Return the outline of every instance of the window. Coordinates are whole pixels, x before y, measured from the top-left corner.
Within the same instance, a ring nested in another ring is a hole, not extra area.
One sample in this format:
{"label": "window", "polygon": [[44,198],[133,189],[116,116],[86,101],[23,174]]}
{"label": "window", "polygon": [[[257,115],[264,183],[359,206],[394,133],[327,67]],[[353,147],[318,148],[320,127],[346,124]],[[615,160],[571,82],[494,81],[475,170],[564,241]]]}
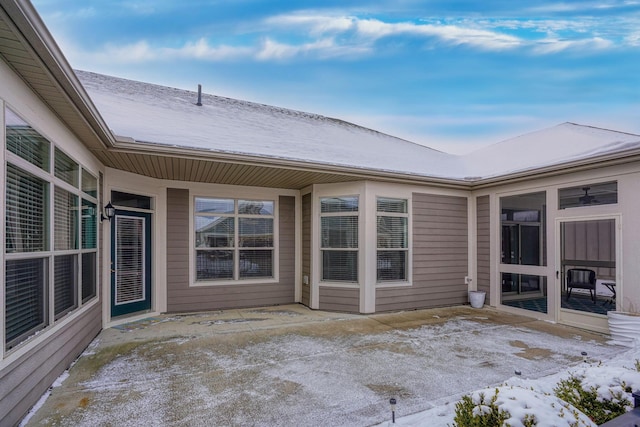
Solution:
{"label": "window", "polygon": [[616,204],[618,195],[617,188],[617,182],[612,182],[589,184],[577,187],[562,188],[558,190],[559,205],[559,209],[563,209],[575,207],[582,207],[609,204]]}
{"label": "window", "polygon": [[407,199],[377,198],[377,282],[394,281],[407,281],[408,255],[408,215],[407,204]]}
{"label": "window", "polygon": [[5,300],[5,349],[11,349],[96,296],[97,264],[97,179],[10,110],[5,108],[6,135],[5,194]]}
{"label": "window", "polygon": [[195,237],[196,281],[239,280],[274,277],[274,201],[213,198],[196,197],[195,202]]}
{"label": "window", "polygon": [[321,246],[322,268],[322,281],[358,282],[358,204],[359,200],[357,196],[320,198],[321,214]]}

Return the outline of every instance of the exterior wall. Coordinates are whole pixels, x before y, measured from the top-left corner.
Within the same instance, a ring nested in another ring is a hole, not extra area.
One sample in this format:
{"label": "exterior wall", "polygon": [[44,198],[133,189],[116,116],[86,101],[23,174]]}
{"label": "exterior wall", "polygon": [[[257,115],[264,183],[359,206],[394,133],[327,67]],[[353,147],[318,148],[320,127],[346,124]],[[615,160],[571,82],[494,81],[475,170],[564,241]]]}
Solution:
{"label": "exterior wall", "polygon": [[311,194],[305,194],[302,198],[302,273],[303,277],[302,284],[302,294],[301,303],[307,306],[310,306],[310,299],[311,255],[311,229],[312,225],[311,216]]}
{"label": "exterior wall", "polygon": [[92,304],[91,309],[83,312],[66,326],[39,343],[36,347],[1,369],[0,376],[0,425],[6,426],[16,425],[47,390],[51,385],[71,364],[83,351],[102,329],[101,316],[101,303]]}
{"label": "exterior wall", "polygon": [[240,282],[229,285],[190,286],[190,237],[191,233],[189,208],[190,198],[189,189],[168,188],[167,196],[167,312],[184,312],[294,303],[295,287],[295,197],[280,196],[278,201],[279,207],[279,246],[280,250],[279,267],[279,283],[258,283],[244,284]]}
{"label": "exterior wall", "polygon": [[324,286],[319,289],[320,295],[319,310],[358,313],[360,310],[360,290],[352,288],[342,288],[336,287]]}
{"label": "exterior wall", "polygon": [[486,302],[490,302],[490,266],[490,211],[489,196],[481,196],[476,199],[476,223],[477,235],[476,247],[477,259],[476,263],[477,269],[477,290],[487,292]]}
{"label": "exterior wall", "polygon": [[[4,350],[5,317],[4,313],[5,273],[5,242],[3,238],[0,259],[0,334],[2,338],[0,348],[0,426],[16,425],[50,386],[70,365],[102,329],[102,312],[99,286],[95,287],[97,296],[57,320],[50,316],[48,326],[8,351]],[[97,177],[104,168],[91,153],[59,119],[24,83],[5,62],[0,60],[0,177],[0,206],[1,231],[5,230],[5,164],[4,152],[5,124],[3,119],[5,105],[21,117],[52,143],[68,154],[83,167]],[[48,251],[41,256],[51,257],[54,252]],[[98,261],[100,258],[100,241],[98,241]]]}
{"label": "exterior wall", "polygon": [[376,311],[386,311],[404,309],[413,309],[462,304],[467,302],[468,287],[464,282],[464,278],[468,273],[468,217],[466,197],[416,193],[412,194],[413,251],[412,286],[387,288],[379,287],[376,292]]}

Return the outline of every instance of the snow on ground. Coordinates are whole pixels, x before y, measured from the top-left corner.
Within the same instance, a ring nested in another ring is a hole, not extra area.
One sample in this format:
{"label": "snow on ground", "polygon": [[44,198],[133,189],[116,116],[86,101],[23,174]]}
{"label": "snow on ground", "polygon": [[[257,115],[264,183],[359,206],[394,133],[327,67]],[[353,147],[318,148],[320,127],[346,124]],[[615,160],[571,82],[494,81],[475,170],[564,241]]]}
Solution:
{"label": "snow on ground", "polygon": [[[501,408],[509,412],[513,417],[507,421],[512,426],[519,426],[523,413],[534,413],[540,426],[553,426],[560,427],[573,425],[570,422],[576,422],[580,426],[597,426],[580,412],[576,417],[570,413],[576,409],[554,397],[554,389],[560,381],[572,375],[583,379],[583,384],[588,387],[594,387],[602,399],[611,399],[613,392],[623,392],[622,383],[634,390],[640,390],[640,373],[635,365],[640,359],[640,342],[635,347],[608,360],[589,359],[583,363],[537,379],[525,378],[515,376],[505,381],[501,386],[481,388],[470,393],[475,403],[480,403],[479,395],[492,396],[498,387],[500,399],[496,402]],[[453,425],[455,413],[455,401],[429,409],[409,416],[398,418],[395,424],[399,427],[449,427]],[[387,421],[378,425],[379,427],[393,425]],[[633,399],[628,392],[627,397],[632,404]],[[483,407],[479,405],[479,411]]]}
{"label": "snow on ground", "polygon": [[[148,325],[145,329],[106,330],[102,333],[116,338],[124,347],[115,353],[112,347],[92,346],[77,364],[80,369],[106,357],[111,352],[114,356],[87,378],[75,368],[62,386],[55,389],[33,426],[61,418],[60,424],[79,426],[112,425],[177,426],[260,425],[318,425],[367,426],[389,421],[389,397],[397,397],[397,415],[418,414],[398,419],[399,426],[445,426],[452,421],[454,404],[464,393],[506,383],[518,385],[519,378],[510,378],[517,368],[526,377],[546,386],[545,378],[582,364],[580,353],[586,350],[590,360],[608,360],[622,349],[579,337],[562,337],[518,323],[502,324],[485,317],[463,315],[444,320],[436,316],[421,327],[389,328],[390,324],[362,318],[313,324],[309,327],[272,330],[260,329],[263,323],[227,324],[227,328],[250,328],[251,333],[211,334],[219,325],[194,316],[186,316]],[[172,333],[164,337],[153,332],[155,328],[165,328]],[[59,412],[68,407],[68,413]]]}

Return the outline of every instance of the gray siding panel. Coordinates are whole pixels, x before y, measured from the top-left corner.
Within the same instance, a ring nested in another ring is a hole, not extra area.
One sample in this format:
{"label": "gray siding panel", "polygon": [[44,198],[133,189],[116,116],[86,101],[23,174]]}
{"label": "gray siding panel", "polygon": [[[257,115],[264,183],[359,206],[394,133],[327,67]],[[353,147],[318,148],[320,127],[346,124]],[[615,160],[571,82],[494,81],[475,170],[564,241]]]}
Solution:
{"label": "gray siding panel", "polygon": [[359,304],[359,298],[360,290],[357,288],[341,288],[322,286],[319,290],[319,310],[355,313],[360,313]]}
{"label": "gray siding panel", "polygon": [[413,257],[412,287],[378,288],[376,292],[376,311],[383,311],[426,308],[467,303],[467,287],[464,283],[464,276],[468,275],[468,226],[467,197],[462,197],[414,193],[412,197],[413,207],[412,215],[413,229]]}
{"label": "gray siding panel", "polygon": [[169,312],[179,312],[200,311],[293,303],[295,298],[295,197],[279,196],[279,243],[280,259],[275,261],[279,263],[279,279],[278,283],[238,284],[219,286],[189,286],[189,232],[189,191],[184,189],[167,189],[167,308]]}
{"label": "gray siding panel", "polygon": [[477,256],[476,264],[477,266],[477,289],[487,293],[486,301],[490,301],[490,209],[489,196],[477,197],[476,204],[477,248],[476,246]]}
{"label": "gray siding panel", "polygon": [[312,215],[311,194],[307,194],[302,197],[302,275],[309,277],[309,283],[305,284],[302,280],[302,304],[310,307],[310,291],[311,269],[311,233]]}
{"label": "gray siding panel", "polygon": [[76,320],[57,332],[30,351],[2,370],[0,376],[0,425],[6,426],[16,425],[49,387],[71,364],[91,342],[102,329],[102,319],[101,304],[97,304],[79,316]]}

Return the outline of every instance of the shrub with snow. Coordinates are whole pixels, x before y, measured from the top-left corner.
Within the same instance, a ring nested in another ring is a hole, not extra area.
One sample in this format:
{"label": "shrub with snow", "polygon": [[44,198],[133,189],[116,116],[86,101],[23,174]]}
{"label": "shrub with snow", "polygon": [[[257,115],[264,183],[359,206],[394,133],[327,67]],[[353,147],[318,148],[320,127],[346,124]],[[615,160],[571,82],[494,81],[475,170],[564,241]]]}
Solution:
{"label": "shrub with snow", "polygon": [[575,427],[592,427],[597,426],[589,418],[568,403],[563,401],[555,396],[515,386],[503,386],[493,389],[486,389],[477,391],[465,396],[456,404],[454,422],[454,427],[492,427],[499,426],[522,427],[542,426]]}
{"label": "shrub with snow", "polygon": [[623,367],[601,366],[589,366],[570,373],[569,377],[561,380],[554,390],[555,396],[571,404],[583,412],[597,424],[602,424],[623,414],[633,407],[632,390],[640,388],[640,373]]}

